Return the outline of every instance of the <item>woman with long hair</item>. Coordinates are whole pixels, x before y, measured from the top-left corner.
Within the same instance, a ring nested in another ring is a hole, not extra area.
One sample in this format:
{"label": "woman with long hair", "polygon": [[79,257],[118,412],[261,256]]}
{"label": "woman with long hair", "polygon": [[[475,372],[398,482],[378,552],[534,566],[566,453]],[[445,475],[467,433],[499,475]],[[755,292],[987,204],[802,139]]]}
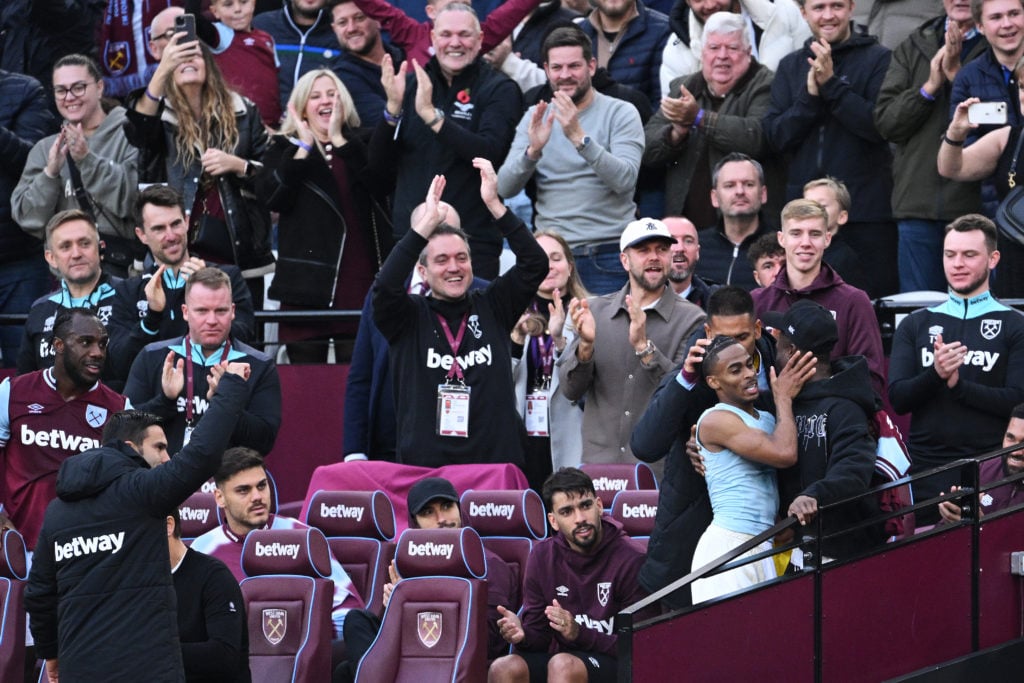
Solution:
{"label": "woman with long hair", "polygon": [[[332,70],[321,69],[304,74],[292,91],[280,134],[273,137],[265,157],[266,172],[260,178],[261,195],[266,197],[271,210],[278,211],[279,261],[269,295],[282,302],[282,308],[359,310],[387,251],[384,241],[392,231],[383,204],[388,183],[369,161],[366,145],[355,133],[360,121],[349,92]],[[328,339],[333,337],[338,357],[349,358],[359,321],[354,319],[320,324],[281,324],[280,339],[287,343],[290,362],[325,363]]]}
{"label": "woman with long hair", "polygon": [[182,193],[189,224],[189,254],[218,263],[235,263],[247,279],[258,309],[262,301],[262,276],[273,270],[273,257],[270,250],[270,214],[254,190],[254,181],[262,170],[261,158],[268,142],[256,105],[228,88],[208,48],[197,41],[182,42],[183,32],[172,37],[147,88],[130,106],[126,131],[129,141],[141,150],[140,179],[144,182],[165,182]]}
{"label": "woman with long hair", "polygon": [[574,298],[584,299],[589,296],[579,277],[571,248],[562,236],[553,232],[542,231],[535,234],[538,243],[548,255],[549,273],[540,285],[533,301],[511,333],[513,345],[513,371],[518,409],[525,422],[528,436],[524,470],[531,487],[539,491],[548,475],[562,466],[577,466],[581,463],[582,441],[582,411],[579,405],[566,399],[560,392],[555,364],[576,333],[566,313],[570,301]]}

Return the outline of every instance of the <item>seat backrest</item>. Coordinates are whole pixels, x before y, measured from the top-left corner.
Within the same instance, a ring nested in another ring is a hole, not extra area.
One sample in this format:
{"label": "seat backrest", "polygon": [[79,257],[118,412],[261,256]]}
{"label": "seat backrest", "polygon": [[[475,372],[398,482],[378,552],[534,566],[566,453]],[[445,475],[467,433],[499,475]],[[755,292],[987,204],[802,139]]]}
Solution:
{"label": "seat backrest", "polygon": [[593,481],[595,491],[600,498],[605,509],[610,509],[616,492],[627,490],[657,490],[658,486],[653,470],[645,463],[638,462],[633,464],[618,463],[598,464],[583,464],[580,469],[589,475]]}
{"label": "seat backrest", "polygon": [[485,620],[487,608],[486,586],[482,580],[486,575],[486,564],[482,542],[475,531],[466,527],[459,529],[409,529],[399,538],[396,557],[396,568],[402,578],[393,591],[377,637],[360,663],[356,678],[357,683],[421,683],[425,681],[449,681],[461,683],[475,683],[486,679],[487,653]]}
{"label": "seat backrest", "polygon": [[610,516],[621,524],[625,532],[646,550],[647,542],[654,528],[658,504],[659,491],[654,490],[625,490],[617,493],[613,500],[610,512]]}
{"label": "seat backrest", "polygon": [[333,584],[330,580],[331,564],[327,539],[319,529],[255,530],[247,535],[242,552],[242,568],[248,577],[240,583],[247,610],[250,647],[250,666],[253,683],[328,681],[331,676],[331,660]]}
{"label": "seat backrest", "polygon": [[387,568],[396,553],[394,542],[396,523],[393,505],[384,491],[363,492],[318,490],[311,496],[305,523],[320,529],[327,537],[332,552],[342,565],[368,609],[379,615],[383,613],[383,586],[389,580]]}
{"label": "seat backrest", "polygon": [[182,540],[188,545],[199,536],[219,526],[219,511],[214,494],[210,492],[198,491],[190,496],[178,508],[181,525],[180,528]]}
{"label": "seat backrest", "polygon": [[17,531],[5,529],[0,531],[0,681],[21,681],[24,677],[24,668],[26,621],[23,598],[27,577],[26,547],[23,538]]}
{"label": "seat backrest", "polygon": [[460,502],[463,524],[477,531],[482,537],[484,546],[503,560],[511,570],[519,588],[514,605],[508,607],[516,612],[521,605],[526,564],[533,547],[533,542],[544,538],[547,531],[547,522],[543,501],[534,490],[468,490],[462,496]]}

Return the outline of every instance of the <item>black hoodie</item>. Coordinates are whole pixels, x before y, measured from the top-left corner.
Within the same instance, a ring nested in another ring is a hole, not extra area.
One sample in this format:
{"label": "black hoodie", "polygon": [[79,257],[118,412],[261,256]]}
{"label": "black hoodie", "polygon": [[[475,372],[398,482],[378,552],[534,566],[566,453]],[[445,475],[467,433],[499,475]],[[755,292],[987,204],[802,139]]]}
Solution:
{"label": "black hoodie", "polygon": [[[819,508],[864,492],[869,488],[875,465],[877,442],[868,429],[878,406],[866,361],[862,356],[850,356],[833,361],[833,375],[827,379],[806,384],[792,404],[798,435],[798,464],[779,473],[780,496],[783,515],[796,496],[803,495],[816,498]],[[870,496],[853,504],[826,511],[822,514],[822,534],[827,535],[847,528],[879,512],[875,498]],[[884,532],[880,526],[873,526],[824,542],[822,552],[826,557],[841,558],[866,550],[884,540]],[[813,532],[816,523],[812,522],[806,529]]]}
{"label": "black hoodie", "polygon": [[215,473],[247,394],[244,382],[235,376],[224,375],[206,415],[192,435],[190,443],[165,464],[152,469],[127,442],[117,441],[72,457],[63,463],[57,477],[57,498],[49,505],[35,554],[25,598],[38,657],[59,659],[61,683],[101,681],[185,681],[177,630],[176,598],[171,578],[165,517]]}

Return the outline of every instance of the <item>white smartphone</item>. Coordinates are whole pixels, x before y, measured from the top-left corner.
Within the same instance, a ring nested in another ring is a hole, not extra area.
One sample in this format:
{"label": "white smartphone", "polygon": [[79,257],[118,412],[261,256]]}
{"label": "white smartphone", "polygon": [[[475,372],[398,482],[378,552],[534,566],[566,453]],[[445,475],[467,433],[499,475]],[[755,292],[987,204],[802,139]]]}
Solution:
{"label": "white smartphone", "polygon": [[968,120],[970,124],[987,125],[1005,125],[1007,122],[1007,106],[1005,102],[978,102],[970,105],[968,109]]}

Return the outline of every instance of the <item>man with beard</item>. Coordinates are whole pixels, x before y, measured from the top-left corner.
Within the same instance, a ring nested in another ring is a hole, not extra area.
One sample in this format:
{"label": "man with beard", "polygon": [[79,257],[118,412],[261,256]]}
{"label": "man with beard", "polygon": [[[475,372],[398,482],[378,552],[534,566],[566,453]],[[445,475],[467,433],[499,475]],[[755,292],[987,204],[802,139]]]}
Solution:
{"label": "man with beard", "polygon": [[[990,292],[989,275],[999,262],[996,227],[988,218],[970,213],[955,220],[947,228],[944,243],[943,267],[950,292],[948,300],[934,307],[918,310],[906,317],[895,331],[889,370],[889,398],[896,412],[911,414],[908,445],[913,461],[912,474],[999,447],[1010,411],[1024,400],[1024,320],[1017,311],[999,302]],[[956,482],[956,471],[914,482],[914,501],[921,501],[949,490]],[[919,525],[936,521],[934,509],[917,511]]]}
{"label": "man with beard", "polygon": [[[113,308],[110,326],[115,336],[128,339],[120,356],[110,360],[110,371],[119,381],[125,381],[135,356],[146,344],[183,335],[187,330],[187,322],[182,316],[185,284],[190,276],[207,265],[205,261],[190,255],[188,248],[188,226],[180,193],[166,185],[151,185],[139,194],[135,203],[136,236],[151,252],[154,263],[145,274],[116,283],[117,296]],[[215,265],[230,277],[235,316],[231,325],[232,335],[245,342],[252,341],[255,325],[252,297],[239,269],[232,265]]]}
{"label": "man with beard", "polygon": [[0,385],[0,481],[0,527],[17,529],[23,536],[29,549],[34,549],[47,505],[55,496],[56,475],[61,463],[72,455],[100,445],[104,425],[108,416],[131,407],[125,397],[98,383],[107,353],[108,334],[101,322],[90,311],[80,308],[62,309],[56,317],[53,340],[55,359],[53,367],[6,379]]}
{"label": "man with beard", "polygon": [[[1024,449],[1018,449],[997,458],[990,458],[982,462],[980,466],[979,485],[983,487],[1001,479],[1021,474],[1024,470]],[[976,509],[979,517],[999,511],[1020,502],[1024,493],[1024,481],[1018,481],[985,491],[978,497]],[[1012,411],[1003,438],[1002,447],[1006,448],[1024,443],[1024,404],[1018,404]],[[943,520],[949,523],[961,522],[963,512],[960,504],[949,501],[944,501],[939,504],[939,512]],[[959,488],[953,487],[954,492]]]}
{"label": "man with beard", "polygon": [[336,37],[331,29],[331,14],[324,11],[326,0],[286,0],[280,10],[258,14],[253,18],[253,27],[271,35],[274,40],[279,67],[278,73],[280,104],[282,111],[286,110],[291,91],[300,77],[310,71],[320,68],[335,69],[341,53]]}
{"label": "man with beard", "polygon": [[696,305],[705,310],[710,296],[717,287],[713,287],[694,274],[700,259],[700,247],[698,233],[693,223],[685,217],[667,217],[662,220],[675,240],[670,248],[671,264],[668,278],[670,286],[679,297]]}
{"label": "man with beard", "polygon": [[335,67],[335,71],[351,95],[363,127],[374,127],[381,121],[386,101],[386,94],[381,83],[381,62],[385,54],[389,54],[394,65],[402,62],[402,51],[384,42],[381,36],[379,22],[367,16],[356,4],[354,0],[329,0],[328,5],[331,12],[331,26],[343,51]]}
{"label": "man with beard", "polygon": [[573,299],[568,310],[578,335],[557,361],[560,385],[566,398],[577,402],[586,396],[583,424],[583,463],[636,463],[629,443],[632,430],[663,376],[682,360],[687,348],[686,341],[706,318],[700,308],[679,298],[667,284],[670,265],[670,247],[675,241],[665,224],[658,220],[646,218],[628,224],[620,237],[620,262],[630,281],[618,292],[584,300]]}
{"label": "man with beard", "polygon": [[[498,608],[503,617],[498,623],[501,634],[507,642],[516,646],[516,653],[496,660],[489,669],[488,682],[568,681],[615,682],[617,673],[617,637],[613,632],[614,617],[621,609],[642,599],[647,594],[638,586],[637,575],[644,558],[642,550],[631,542],[616,523],[602,517],[603,508],[590,477],[577,468],[561,468],[547,479],[542,490],[550,525],[556,533],[541,541],[534,547],[526,566],[522,617],[503,607]],[[658,610],[647,608],[636,617],[645,620]]]}
{"label": "man with beard", "polygon": [[572,248],[582,282],[592,293],[607,294],[626,284],[615,263],[619,250],[616,243],[622,225],[635,217],[636,206],[633,200],[644,144],[643,128],[637,110],[627,102],[603,95],[592,87],[591,79],[597,68],[589,38],[576,27],[554,29],[543,44],[544,67],[553,91],[551,102],[540,102],[526,112],[519,124],[510,150],[498,174],[498,192],[505,197],[515,196],[532,178],[536,189],[534,226],[538,230],[551,230],[563,236]]}
{"label": "man with beard", "polygon": [[736,285],[750,290],[757,286],[752,273],[747,267],[747,253],[751,244],[762,235],[770,233],[775,228],[761,209],[768,199],[764,171],[761,164],[746,154],[735,152],[722,157],[711,172],[711,203],[720,212],[717,225],[701,230],[699,237],[703,247],[701,275],[717,283]]}

